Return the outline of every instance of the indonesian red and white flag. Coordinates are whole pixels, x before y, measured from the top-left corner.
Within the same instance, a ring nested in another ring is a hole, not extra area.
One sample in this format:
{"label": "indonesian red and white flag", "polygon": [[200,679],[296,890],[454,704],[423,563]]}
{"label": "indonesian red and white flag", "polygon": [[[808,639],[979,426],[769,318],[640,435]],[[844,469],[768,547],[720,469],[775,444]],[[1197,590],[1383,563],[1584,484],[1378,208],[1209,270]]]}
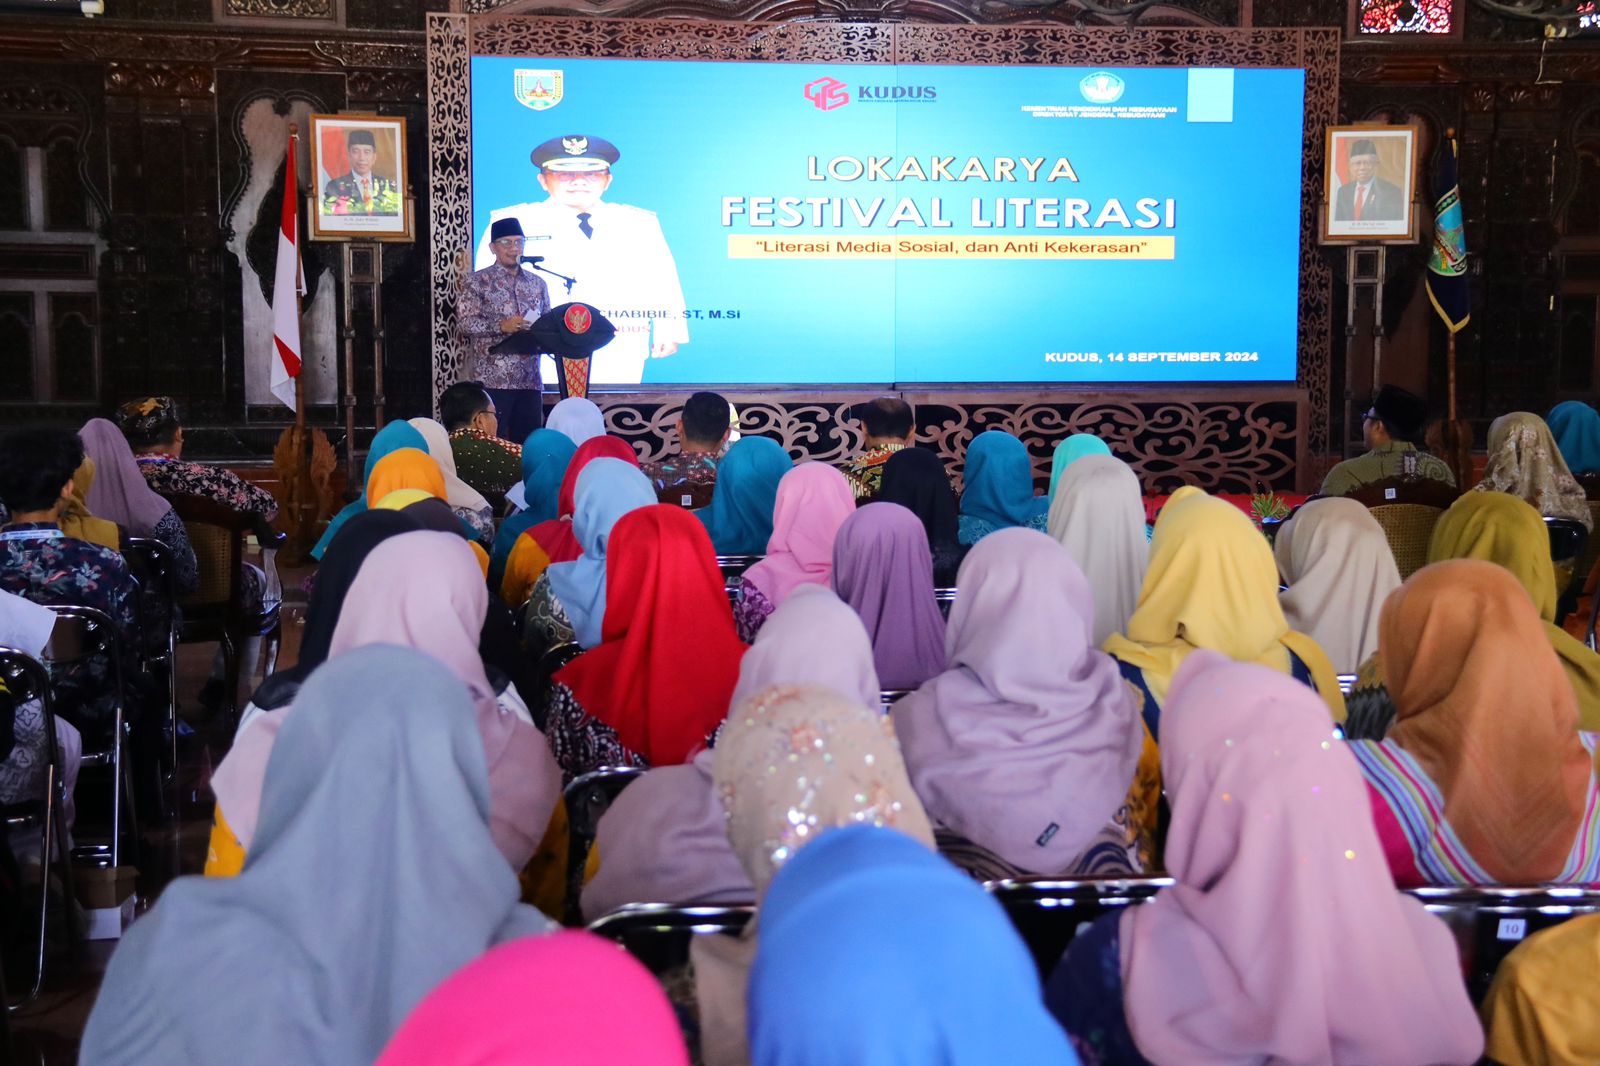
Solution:
{"label": "indonesian red and white flag", "polygon": [[287,406],[295,408],[295,378],[302,372],[299,312],[299,297],[306,292],[298,247],[298,188],[296,178],[296,137],[291,136],[287,158],[272,306],[274,329],[274,352],[271,365],[270,386],[272,393]]}

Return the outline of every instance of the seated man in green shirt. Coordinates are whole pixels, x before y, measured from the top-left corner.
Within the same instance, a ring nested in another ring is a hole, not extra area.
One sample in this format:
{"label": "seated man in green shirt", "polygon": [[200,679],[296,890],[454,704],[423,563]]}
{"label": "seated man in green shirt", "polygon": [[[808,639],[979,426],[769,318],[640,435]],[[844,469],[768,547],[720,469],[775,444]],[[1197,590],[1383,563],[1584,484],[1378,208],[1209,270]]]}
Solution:
{"label": "seated man in green shirt", "polygon": [[1363,435],[1369,452],[1338,464],[1329,471],[1320,489],[1321,496],[1345,496],[1364,485],[1396,478],[1432,479],[1454,486],[1454,476],[1443,460],[1419,449],[1416,442],[1421,441],[1427,418],[1427,404],[1422,398],[1395,386],[1383,385],[1363,419]]}
{"label": "seated man in green shirt", "polygon": [[521,444],[503,440],[497,436],[498,424],[494,401],[481,382],[463,381],[450,386],[440,397],[440,420],[450,434],[451,448],[458,476],[487,499],[498,515],[504,511],[506,491],[522,482]]}

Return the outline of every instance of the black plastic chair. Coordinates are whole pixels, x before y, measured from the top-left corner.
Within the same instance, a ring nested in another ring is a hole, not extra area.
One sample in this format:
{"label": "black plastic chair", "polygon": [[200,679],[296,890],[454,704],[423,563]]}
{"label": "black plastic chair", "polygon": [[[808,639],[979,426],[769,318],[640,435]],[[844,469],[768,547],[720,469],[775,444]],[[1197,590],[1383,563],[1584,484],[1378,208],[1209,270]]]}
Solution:
{"label": "black plastic chair", "polygon": [[956,598],[958,590],[954,587],[934,588],[935,600],[941,612],[947,619]]}
{"label": "black plastic chair", "polygon": [[1048,977],[1082,927],[1109,912],[1148,901],[1161,889],[1176,883],[1168,877],[1085,879],[1040,878],[988,881],[985,887],[1001,904],[1026,943],[1042,978]]}
{"label": "black plastic chair", "polygon": [[764,555],[717,555],[716,560],[719,568],[723,574],[725,582],[731,582],[732,578],[736,577],[764,558]]}
{"label": "black plastic chair", "polygon": [[1556,624],[1560,626],[1575,607],[1588,575],[1575,564],[1584,554],[1590,533],[1577,520],[1547,517],[1545,521],[1550,541],[1551,558],[1556,565],[1556,578],[1558,597]]}
{"label": "black plastic chair", "polygon": [[[64,759],[57,745],[52,687],[45,666],[38,660],[22,651],[0,646],[0,677],[17,708],[36,700],[40,706],[47,764],[44,790],[41,798],[0,806],[0,823],[6,830],[36,828],[40,831],[41,863],[35,972],[29,991],[17,1007],[36,999],[41,989],[45,970],[49,901],[49,872],[53,864],[63,893],[65,927],[71,949],[77,946],[76,913],[72,902],[75,897],[68,835],[65,819]],[[0,1002],[8,1006],[7,1012],[0,1012],[0,1023],[12,1007],[4,997],[3,977],[0,977]],[[9,1031],[1,1035],[0,1048],[9,1048]]]}
{"label": "black plastic chair", "polygon": [[163,725],[165,753],[169,761],[163,778],[172,785],[172,790],[158,789],[169,805],[169,819],[177,815],[178,731],[177,669],[178,615],[175,565],[172,551],[164,542],[151,538],[129,538],[125,555],[140,586],[140,619],[149,618],[152,612],[146,608],[153,598],[159,601],[168,624],[159,652],[152,652],[148,642],[141,642],[138,652],[148,674],[152,666],[159,668],[166,678],[166,706]]}
{"label": "black plastic chair", "polygon": [[101,656],[110,661],[113,680],[114,710],[111,739],[108,746],[97,750],[92,748],[86,736],[80,763],[82,767],[105,766],[111,768],[111,838],[108,846],[77,845],[73,854],[95,861],[108,860],[112,868],[122,865],[122,839],[126,833],[137,864],[138,830],[128,752],[129,725],[126,714],[127,691],[123,670],[124,661],[121,641],[111,618],[98,609],[74,605],[47,605],[58,617],[44,656],[47,664],[67,666]]}
{"label": "black plastic chair", "polygon": [[1600,912],[1600,889],[1551,885],[1515,886],[1488,886],[1423,887],[1404,890],[1447,924],[1457,940],[1469,993],[1475,1003],[1482,1002],[1503,959],[1525,938],[1578,916]]}
{"label": "black plastic chair", "polygon": [[637,767],[602,767],[574,779],[563,792],[569,828],[565,921],[570,925],[581,924],[580,896],[589,853],[594,843],[600,819],[623,790],[645,772]]}
{"label": "black plastic chair", "polygon": [[594,922],[588,927],[590,931],[618,942],[657,976],[684,965],[689,961],[689,945],[696,936],[720,934],[737,936],[755,913],[755,904],[718,906],[706,906],[641,903],[626,905]]}

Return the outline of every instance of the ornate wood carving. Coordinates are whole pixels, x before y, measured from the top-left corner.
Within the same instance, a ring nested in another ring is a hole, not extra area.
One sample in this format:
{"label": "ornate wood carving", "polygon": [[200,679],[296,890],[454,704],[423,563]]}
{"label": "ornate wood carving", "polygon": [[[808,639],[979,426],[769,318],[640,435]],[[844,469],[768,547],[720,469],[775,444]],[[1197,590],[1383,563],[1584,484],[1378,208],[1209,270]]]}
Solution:
{"label": "ornate wood carving", "polygon": [[227,17],[256,17],[325,20],[333,20],[337,14],[333,0],[223,0],[222,14]]}

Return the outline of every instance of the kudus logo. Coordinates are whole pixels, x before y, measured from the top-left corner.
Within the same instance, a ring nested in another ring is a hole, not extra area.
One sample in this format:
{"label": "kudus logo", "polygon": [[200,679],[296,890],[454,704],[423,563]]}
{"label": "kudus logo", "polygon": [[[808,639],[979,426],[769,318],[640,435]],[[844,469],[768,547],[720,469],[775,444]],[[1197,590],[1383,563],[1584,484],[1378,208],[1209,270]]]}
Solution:
{"label": "kudus logo", "polygon": [[1080,83],[1080,90],[1085,99],[1094,104],[1112,104],[1123,96],[1126,86],[1123,79],[1109,72],[1102,71],[1087,75]]}
{"label": "kudus logo", "polygon": [[[917,86],[887,85],[861,85],[855,87],[855,99],[861,103],[890,103],[931,102],[937,99],[937,88],[931,85]],[[830,111],[851,103],[852,96],[846,83],[830,76],[825,76],[805,84],[803,96],[819,110]]]}

